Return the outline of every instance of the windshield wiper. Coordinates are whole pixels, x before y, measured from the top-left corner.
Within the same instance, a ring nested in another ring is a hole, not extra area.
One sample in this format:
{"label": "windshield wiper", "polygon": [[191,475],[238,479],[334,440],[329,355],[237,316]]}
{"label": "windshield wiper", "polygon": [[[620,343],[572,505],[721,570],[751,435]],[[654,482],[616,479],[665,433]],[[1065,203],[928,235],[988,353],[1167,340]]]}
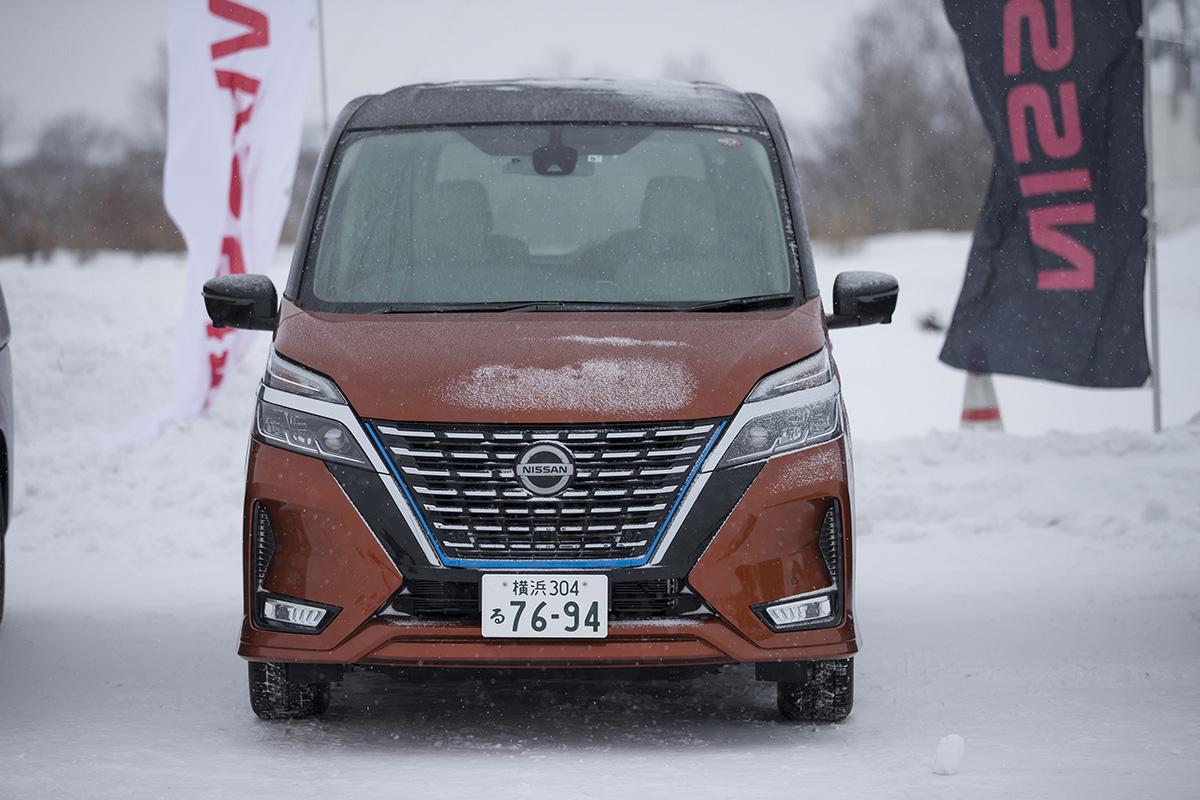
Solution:
{"label": "windshield wiper", "polygon": [[560,312],[565,311],[680,310],[680,306],[667,304],[630,302],[594,301],[564,301],[545,300],[541,301],[512,301],[461,303],[400,304],[356,312],[366,314],[438,313],[471,312],[507,312],[514,311]]}
{"label": "windshield wiper", "polygon": [[490,306],[487,310],[498,311],[556,311],[579,310],[583,311],[658,310],[669,310],[674,307],[668,305],[651,303],[598,301],[531,301],[527,302],[504,304],[497,304]]}
{"label": "windshield wiper", "polygon": [[703,303],[687,306],[686,311],[721,311],[750,310],[787,305],[793,300],[793,296],[787,292],[780,294],[773,294],[741,297]]}
{"label": "windshield wiper", "polygon": [[522,301],[516,302],[441,303],[405,304],[381,307],[360,313],[375,314],[433,313],[475,312],[500,312],[524,310],[553,311],[565,310],[566,304],[561,302],[547,301]]}
{"label": "windshield wiper", "polygon": [[551,312],[579,308],[578,304],[565,301],[529,301],[527,302],[503,303],[490,306],[487,310],[501,312],[540,311],[547,311]]}
{"label": "windshield wiper", "polygon": [[497,313],[512,312],[617,311],[720,311],[747,310],[785,305],[792,301],[793,296],[787,293],[735,298],[694,304],[608,301],[558,300],[432,304],[403,304],[378,308],[358,313],[370,314],[493,312]]}

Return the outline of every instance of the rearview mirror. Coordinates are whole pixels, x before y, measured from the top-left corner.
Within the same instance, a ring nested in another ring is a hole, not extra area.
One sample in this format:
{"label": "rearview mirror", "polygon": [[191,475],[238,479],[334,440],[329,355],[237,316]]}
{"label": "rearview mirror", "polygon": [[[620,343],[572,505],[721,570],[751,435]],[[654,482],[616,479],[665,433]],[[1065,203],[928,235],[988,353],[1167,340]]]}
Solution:
{"label": "rearview mirror", "polygon": [[826,317],[828,328],[853,327],[878,323],[890,324],[898,299],[898,282],[895,277],[885,273],[869,271],[852,271],[839,274],[835,280],[833,290],[833,313]]}
{"label": "rearview mirror", "polygon": [[223,275],[209,280],[203,285],[203,296],[208,315],[216,328],[237,328],[251,330],[274,330],[278,317],[276,290],[271,280],[265,275],[252,274]]}

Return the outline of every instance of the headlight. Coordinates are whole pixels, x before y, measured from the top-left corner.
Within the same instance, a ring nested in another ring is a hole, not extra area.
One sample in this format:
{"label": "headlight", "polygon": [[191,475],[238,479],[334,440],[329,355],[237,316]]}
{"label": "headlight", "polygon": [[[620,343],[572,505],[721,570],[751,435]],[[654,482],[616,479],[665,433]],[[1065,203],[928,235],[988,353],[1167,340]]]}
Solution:
{"label": "headlight", "polygon": [[263,380],[263,384],[269,387],[294,394],[344,405],[347,401],[332,380],[327,378],[279,356],[272,348]]}
{"label": "headlight", "polygon": [[824,348],[816,354],[765,377],[751,391],[737,416],[743,419],[740,426],[731,430],[732,440],[721,456],[718,467],[730,466],[768,458],[774,455],[820,444],[836,438],[842,431],[840,399],[827,352]]}
{"label": "headlight", "polygon": [[370,463],[350,432],[341,423],[331,419],[276,405],[259,398],[256,414],[256,433],[262,440],[282,448],[323,459],[369,468]]}
{"label": "headlight", "polygon": [[830,383],[832,379],[832,370],[827,350],[823,348],[811,356],[766,376],[758,382],[747,397],[746,402],[750,403],[764,400]]}

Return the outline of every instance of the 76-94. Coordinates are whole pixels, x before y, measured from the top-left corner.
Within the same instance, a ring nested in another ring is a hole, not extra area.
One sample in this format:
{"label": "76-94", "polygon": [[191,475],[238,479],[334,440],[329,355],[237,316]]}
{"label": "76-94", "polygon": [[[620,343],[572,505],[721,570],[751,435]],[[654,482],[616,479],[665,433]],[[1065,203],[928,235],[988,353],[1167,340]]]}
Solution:
{"label": "76-94", "polygon": [[[550,619],[559,620],[559,613],[550,614],[549,619],[544,614],[547,602],[540,602],[530,611],[528,601],[517,600],[508,602],[513,611],[512,618],[512,631],[517,632],[520,628],[522,618],[525,618],[530,628],[536,633],[546,630]],[[585,612],[576,601],[568,601],[563,605],[561,613],[571,621],[563,628],[568,634],[580,630],[581,625],[595,632],[599,631],[600,626],[598,602],[592,601]],[[493,618],[497,615],[500,609],[494,609]]]}

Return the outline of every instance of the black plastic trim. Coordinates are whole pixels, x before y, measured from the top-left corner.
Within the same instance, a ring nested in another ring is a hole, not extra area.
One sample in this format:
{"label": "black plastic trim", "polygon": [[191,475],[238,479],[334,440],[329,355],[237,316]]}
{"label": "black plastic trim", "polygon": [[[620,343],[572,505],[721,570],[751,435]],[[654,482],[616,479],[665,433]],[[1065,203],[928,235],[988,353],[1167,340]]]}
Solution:
{"label": "black plastic trim", "polygon": [[683,570],[686,575],[691,570],[766,463],[766,460],[713,471],[698,498],[693,504],[670,546],[662,565]]}
{"label": "black plastic trim", "polygon": [[292,683],[306,684],[321,683],[337,683],[343,680],[350,667],[344,665],[317,663],[289,663],[285,665],[288,679]]}
{"label": "black plastic trim", "polygon": [[[391,619],[443,622],[447,624],[479,621],[481,612],[480,586],[477,582],[408,579],[403,586],[375,616],[380,618]],[[609,582],[609,620],[615,622],[708,617],[712,615],[700,596],[681,579],[643,580],[615,580]]]}
{"label": "black plastic trim", "polygon": [[546,681],[586,681],[627,683],[633,681],[687,681],[718,673],[725,668],[726,664],[662,664],[649,663],[636,666],[570,666],[564,665],[544,666],[540,665],[487,667],[465,666],[461,664],[416,666],[397,666],[368,664],[354,665],[354,669],[358,669],[385,674],[408,683],[415,682],[430,683],[464,681],[486,681],[490,684],[500,681],[512,682],[519,685],[528,680],[537,682],[540,688]]}
{"label": "black plastic trim", "polygon": [[[755,676],[758,681],[776,682],[805,683],[811,680],[815,664],[829,660],[821,659],[822,660],[758,662],[755,665]],[[838,661],[851,659],[835,659]]]}
{"label": "black plastic trim", "polygon": [[[419,571],[419,566],[427,562],[424,553],[416,543],[415,536],[424,534],[410,529],[383,483],[383,479],[378,473],[334,462],[325,462],[327,467],[396,567],[405,575],[415,575]],[[439,572],[445,572],[441,567],[429,567]]]}

